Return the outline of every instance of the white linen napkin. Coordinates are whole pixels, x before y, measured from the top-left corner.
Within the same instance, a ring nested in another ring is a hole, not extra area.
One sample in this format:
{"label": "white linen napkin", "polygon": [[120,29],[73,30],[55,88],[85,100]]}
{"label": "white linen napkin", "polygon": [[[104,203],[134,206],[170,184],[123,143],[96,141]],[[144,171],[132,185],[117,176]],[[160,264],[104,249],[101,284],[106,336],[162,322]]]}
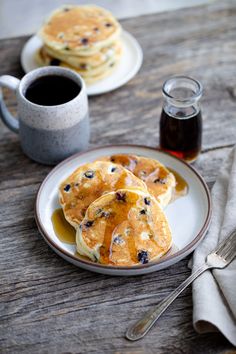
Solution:
{"label": "white linen napkin", "polygon": [[[195,330],[199,333],[213,332],[218,330],[236,347],[236,258],[226,269],[219,270],[207,271],[194,281],[193,286],[193,323]],[[193,257],[193,270],[203,264],[208,253],[215,248],[218,243],[236,228],[236,147],[234,147],[227,158],[219,174],[216,182],[212,190],[213,215],[211,225],[208,233],[203,241],[195,251]]]}

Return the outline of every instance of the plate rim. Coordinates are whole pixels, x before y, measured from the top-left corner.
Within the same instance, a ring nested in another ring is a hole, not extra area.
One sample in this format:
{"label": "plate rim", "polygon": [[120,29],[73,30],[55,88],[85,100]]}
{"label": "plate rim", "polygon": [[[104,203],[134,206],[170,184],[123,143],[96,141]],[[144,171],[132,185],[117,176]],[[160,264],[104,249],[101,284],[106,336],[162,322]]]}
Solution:
{"label": "plate rim", "polygon": [[[180,260],[192,252],[198,244],[204,237],[211,221],[212,213],[212,202],[209,189],[203,178],[195,168],[186,162],[167,152],[157,148],[136,144],[117,144],[113,145],[106,145],[100,146],[76,153],[62,161],[49,172],[40,185],[37,192],[34,205],[34,215],[37,226],[40,233],[48,244],[54,249],[54,248],[60,253],[74,261],[82,263],[86,266],[98,268],[98,269],[120,271],[127,271],[149,269],[158,265],[170,262],[176,258],[178,263],[178,259],[180,256]],[[118,148],[120,147],[129,147],[146,149],[157,152],[157,151],[174,159],[181,163],[191,170],[196,176],[204,188],[207,198],[207,204],[208,208],[204,224],[194,239],[182,249],[172,254],[161,260],[161,258],[155,262],[155,261],[145,264],[136,265],[128,267],[129,266],[113,266],[100,264],[87,260],[78,258],[59,246],[57,243],[52,240],[40,219],[39,214],[39,206],[40,196],[45,185],[55,172],[70,161],[87,153],[108,148]]]}
{"label": "plate rim", "polygon": [[[141,46],[137,39],[134,37],[132,33],[123,29],[121,33],[134,43],[132,48],[136,47],[135,48],[137,54],[138,53],[137,59],[135,64],[134,67],[131,72],[131,76],[130,73],[124,77],[128,79],[124,79],[119,82],[121,83],[116,84],[116,85],[109,89],[105,89],[95,92],[89,92],[89,88],[93,86],[94,85],[88,86],[86,84],[87,95],[91,97],[111,92],[121,87],[127,83],[133,78],[135,77],[141,68],[143,63],[143,51]],[[41,38],[36,33],[31,36],[28,39],[24,44],[21,50],[20,55],[20,61],[21,67],[26,75],[29,71],[30,70],[26,70],[26,67],[24,63],[26,61],[24,60],[25,56],[26,48],[29,42],[33,40],[34,38],[39,39]],[[36,66],[39,67],[41,66]]]}

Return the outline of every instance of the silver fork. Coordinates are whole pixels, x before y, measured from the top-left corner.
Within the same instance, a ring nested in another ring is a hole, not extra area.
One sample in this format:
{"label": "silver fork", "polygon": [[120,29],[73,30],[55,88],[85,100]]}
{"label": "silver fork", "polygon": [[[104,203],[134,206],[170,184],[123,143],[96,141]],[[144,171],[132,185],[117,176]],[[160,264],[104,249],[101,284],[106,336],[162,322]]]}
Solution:
{"label": "silver fork", "polygon": [[204,264],[200,267],[193,273],[178,287],[169,295],[156,306],[146,313],[143,318],[127,329],[126,338],[132,341],[135,341],[145,336],[158,319],[162,314],[186,287],[192,283],[197,277],[205,271],[209,269],[216,268],[223,269],[235,258],[236,254],[236,229],[225,239],[208,255]]}

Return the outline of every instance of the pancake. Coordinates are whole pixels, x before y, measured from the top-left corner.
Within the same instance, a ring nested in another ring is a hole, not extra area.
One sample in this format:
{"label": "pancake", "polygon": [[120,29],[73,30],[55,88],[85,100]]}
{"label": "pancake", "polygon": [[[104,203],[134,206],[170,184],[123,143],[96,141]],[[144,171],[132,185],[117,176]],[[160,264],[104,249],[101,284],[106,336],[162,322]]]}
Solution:
{"label": "pancake", "polygon": [[81,63],[82,67],[78,64],[77,67],[71,66],[73,65],[68,64],[68,61],[62,61],[57,59],[59,58],[52,57],[45,49],[45,47],[41,47],[38,51],[36,55],[36,59],[38,63],[44,65],[49,66],[47,65],[68,67],[74,70],[75,70],[82,75],[89,77],[91,76],[95,76],[106,71],[109,67],[117,61],[118,61],[121,55],[121,46],[118,51],[117,49],[116,55],[108,58],[107,59],[104,63],[98,66],[93,67],[89,65],[84,67]]}
{"label": "pancake", "polygon": [[83,77],[87,84],[90,84],[102,79],[103,78],[110,75],[113,72],[120,60],[121,54],[121,47],[114,57],[108,58],[108,60],[101,65],[94,68],[89,67],[89,66],[83,69],[76,68],[67,63],[52,57],[46,52],[44,46],[36,52],[35,57],[36,62],[41,66],[54,65],[68,68],[77,72]]}
{"label": "pancake", "polygon": [[122,46],[120,41],[113,42],[110,46],[102,48],[100,51],[93,55],[85,57],[86,56],[79,56],[64,54],[59,51],[54,50],[44,44],[43,49],[52,59],[57,59],[70,65],[78,69],[88,70],[94,68],[99,67],[105,63],[110,59],[120,55],[120,54],[122,50]]}
{"label": "pancake", "polygon": [[104,160],[119,164],[131,171],[134,175],[138,177],[145,182],[147,186],[149,191],[160,203],[164,208],[171,200],[173,191],[176,184],[175,178],[173,174],[162,164],[157,160],[144,157],[140,156],[124,154],[120,154],[116,155],[113,155],[109,157],[105,157]]}
{"label": "pancake", "polygon": [[76,241],[78,253],[88,257],[95,262],[117,266],[130,266],[140,264],[144,264],[157,259],[164,255],[170,249],[172,242],[171,232],[166,218],[164,213],[156,199],[147,192],[140,190],[134,190],[121,189],[114,192],[107,193],[96,200],[87,208],[85,216],[76,233]]}
{"label": "pancake", "polygon": [[105,193],[122,188],[139,188],[143,190],[147,190],[146,184],[136,177],[129,171],[122,167],[110,162],[102,161],[90,163],[81,166],[77,169],[60,185],[59,192],[59,201],[63,209],[66,220],[73,226],[77,228],[82,220],[89,205],[96,199]]}
{"label": "pancake", "polygon": [[93,76],[87,77],[89,76],[85,76],[82,74],[80,74],[84,79],[87,85],[90,85],[96,83],[101,80],[111,75],[115,70],[119,63],[119,61],[115,61],[117,62],[111,63],[111,64],[107,70],[103,72]]}
{"label": "pancake", "polygon": [[80,6],[74,5],[66,5],[53,12],[39,32],[39,34],[45,44],[49,47],[62,53],[83,56],[81,55],[88,56],[94,54],[104,47],[108,46],[120,37],[121,28],[119,24],[110,12],[102,8],[92,5],[84,5]]}

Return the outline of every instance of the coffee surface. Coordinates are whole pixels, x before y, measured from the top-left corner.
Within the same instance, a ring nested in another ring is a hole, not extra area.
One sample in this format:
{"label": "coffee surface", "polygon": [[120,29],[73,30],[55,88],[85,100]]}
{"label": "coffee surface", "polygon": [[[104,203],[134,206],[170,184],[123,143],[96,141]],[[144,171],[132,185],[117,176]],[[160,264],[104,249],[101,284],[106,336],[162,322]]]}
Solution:
{"label": "coffee surface", "polygon": [[70,101],[76,97],[80,93],[81,88],[76,82],[69,78],[63,76],[53,75],[48,75],[39,78],[32,82],[27,89],[25,93],[25,97],[31,102],[39,105],[50,106],[58,105],[63,104]]}

